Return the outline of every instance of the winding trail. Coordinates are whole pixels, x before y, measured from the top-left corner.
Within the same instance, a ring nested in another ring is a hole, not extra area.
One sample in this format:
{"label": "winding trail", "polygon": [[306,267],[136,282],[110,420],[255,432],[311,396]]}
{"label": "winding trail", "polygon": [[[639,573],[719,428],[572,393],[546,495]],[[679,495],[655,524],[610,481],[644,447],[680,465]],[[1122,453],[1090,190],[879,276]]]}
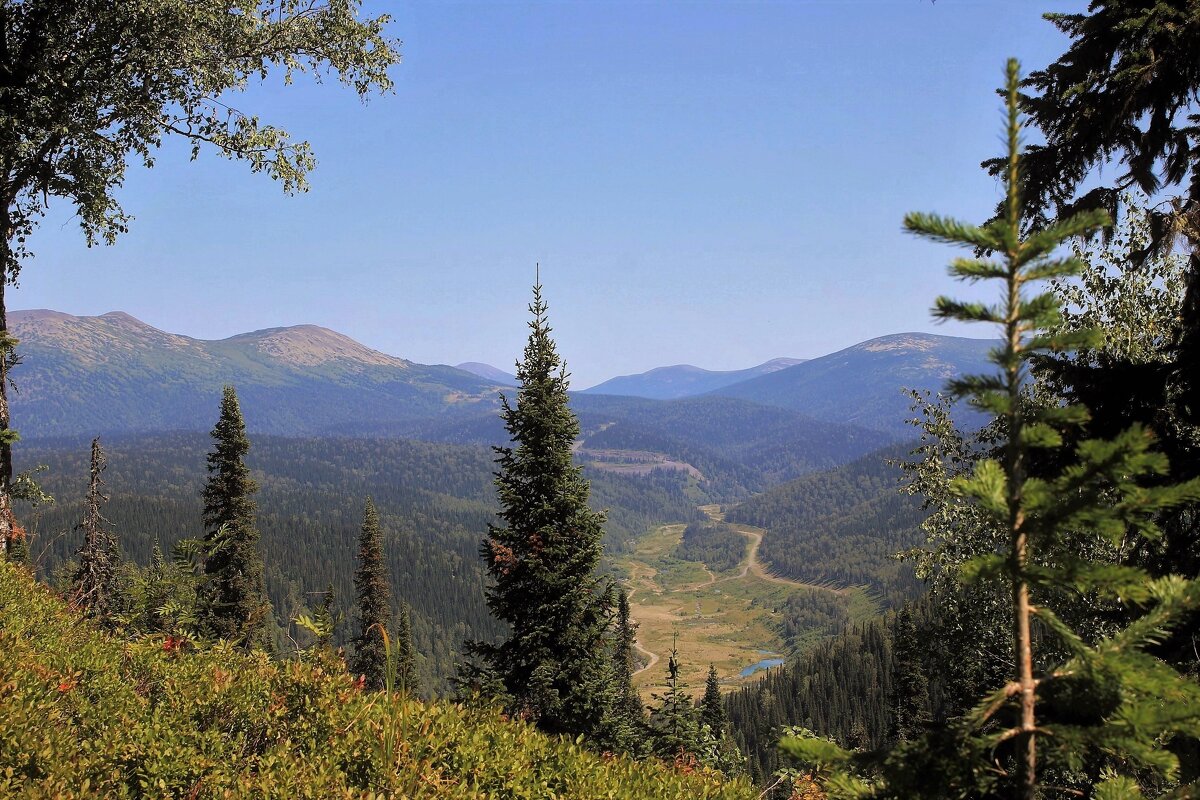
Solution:
{"label": "winding trail", "polygon": [[[844,594],[846,589],[793,580],[773,574],[759,559],[759,549],[763,539],[763,532],[748,526],[733,524],[734,529],[750,540],[750,547],[741,564],[740,572],[718,579],[705,565],[704,569],[710,579],[704,583],[670,590],[674,592],[691,592],[718,583],[744,578],[751,574],[767,582],[799,588],[826,590],[838,594]],[[703,506],[699,508],[714,521],[723,522],[725,517],[715,506]]]}
{"label": "winding trail", "polygon": [[640,642],[635,639],[634,646],[638,651],[648,656],[649,660],[645,665],[631,673],[631,677],[635,676],[652,668],[659,662],[660,658],[659,654],[650,651],[642,646]]}
{"label": "winding trail", "polygon": [[[748,540],[749,545],[736,573],[719,578],[706,566],[702,567],[708,577],[708,581],[667,590],[666,594],[692,593],[725,582],[744,579],[751,576],[769,583],[801,589],[828,591],[837,594],[845,594],[848,589],[793,580],[773,574],[759,559],[759,550],[763,540],[763,532],[750,526],[734,525],[735,529]],[[653,668],[661,659],[661,655],[648,649],[638,640],[634,640],[634,648],[646,657],[648,662],[632,673],[631,677],[636,676]],[[701,506],[702,510],[713,520],[723,522],[725,517],[716,506]],[[641,564],[643,570],[638,577],[653,579],[657,572],[652,566]],[[638,586],[630,589],[629,596],[630,601],[636,592],[646,587]]]}
{"label": "winding trail", "polygon": [[817,589],[840,595],[845,595],[849,589],[799,581],[772,574],[758,558],[758,551],[763,539],[763,534],[756,530],[749,530],[738,526],[739,532],[752,539],[750,551],[739,577],[745,577],[748,571],[753,573],[757,577],[765,581],[777,584],[809,589]]}

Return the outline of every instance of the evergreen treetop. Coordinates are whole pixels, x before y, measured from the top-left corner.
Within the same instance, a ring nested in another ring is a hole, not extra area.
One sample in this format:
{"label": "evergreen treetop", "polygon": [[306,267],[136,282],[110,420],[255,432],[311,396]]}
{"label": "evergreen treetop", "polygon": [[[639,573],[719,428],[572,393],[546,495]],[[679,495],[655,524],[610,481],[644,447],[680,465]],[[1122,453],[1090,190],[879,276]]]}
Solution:
{"label": "evergreen treetop", "polygon": [[262,644],[264,627],[270,614],[270,605],[265,593],[262,558],[258,550],[259,535],[255,523],[255,507],[252,497],[257,487],[244,460],[250,445],[234,386],[225,386],[223,393],[219,419],[212,432],[214,447],[207,457],[209,477],[203,492],[205,536],[202,628],[213,638],[229,640],[247,648]]}
{"label": "evergreen treetop", "polygon": [[622,588],[617,591],[617,608],[616,631],[614,645],[614,682],[617,687],[617,705],[629,720],[641,722],[644,716],[641,700],[633,686],[635,637],[637,625],[631,620],[628,593]]}
{"label": "evergreen treetop", "polygon": [[78,567],[72,579],[72,598],[89,616],[99,619],[105,624],[112,624],[119,600],[119,579],[120,555],[117,541],[102,513],[102,506],[109,499],[102,491],[103,481],[101,475],[107,465],[98,437],[91,444],[88,491],[86,495],[84,516],[79,527],[85,537],[79,553]]}
{"label": "evergreen treetop", "polygon": [[[1200,61],[1196,57],[1200,28],[1200,5],[1193,0],[1091,0],[1085,13],[1049,13],[1044,16],[1071,41],[1065,51],[1046,68],[1032,72],[1022,83],[1024,107],[1045,141],[1030,147],[1023,160],[1023,200],[1031,226],[1042,227],[1086,209],[1102,208],[1115,218],[1127,207],[1122,195],[1136,189],[1157,201],[1140,212],[1147,223],[1145,241],[1127,255],[1134,266],[1183,244],[1187,262],[1180,328],[1171,343],[1171,369],[1139,370],[1120,379],[1167,394],[1160,403],[1193,426],[1200,425],[1200,138],[1197,134],[1197,100],[1200,96]],[[1005,170],[1002,158],[986,162],[993,175]]]}
{"label": "evergreen treetop", "polygon": [[350,664],[351,672],[357,676],[364,676],[366,685],[372,689],[383,689],[387,666],[387,652],[381,631],[390,630],[392,622],[392,605],[390,581],[383,549],[383,536],[378,513],[373,501],[369,496],[365,503],[364,514],[359,541],[358,564],[354,580],[357,604],[358,629],[353,641],[353,654]]}
{"label": "evergreen treetop", "polygon": [[705,739],[701,727],[700,713],[694,705],[692,696],[687,692],[688,684],[680,678],[679,654],[674,640],[668,654],[666,692],[652,694],[657,703],[651,712],[650,719],[653,736],[654,753],[669,760],[685,755],[694,755],[703,749]]}
{"label": "evergreen treetop", "polygon": [[640,697],[633,685],[636,624],[631,620],[628,594],[623,587],[617,591],[617,613],[613,641],[613,676],[614,695],[610,727],[611,731],[610,742],[614,749],[632,754],[641,754],[647,751],[647,722],[644,708]]}
{"label": "evergreen treetop", "polygon": [[701,701],[701,720],[704,724],[708,725],[714,736],[721,736],[726,728],[727,720],[724,705],[721,694],[718,674],[715,665],[711,664],[706,679],[705,691]]}
{"label": "evergreen treetop", "polygon": [[401,602],[396,618],[396,679],[403,692],[409,695],[419,695],[421,690],[417,661],[417,654],[414,646],[411,619],[411,608],[406,602]]}
{"label": "evergreen treetop", "polygon": [[228,385],[223,390],[219,419],[211,433],[214,443],[213,448],[207,457],[209,477],[203,493],[204,505],[204,525],[210,536],[224,525],[237,532],[253,531],[255,523],[255,507],[252,497],[258,488],[244,460],[250,449],[250,444],[235,388]]}
{"label": "evergreen treetop", "polygon": [[502,685],[514,712],[532,719],[546,732],[599,735],[610,719],[613,695],[611,658],[607,638],[612,600],[611,585],[595,574],[600,558],[604,516],[589,508],[589,484],[573,461],[572,446],[580,427],[568,403],[568,376],[551,338],[541,286],[534,285],[529,338],[516,374],[520,383],[515,404],[501,395],[502,417],[513,445],[496,448],[496,482],[502,524],[491,525],[481,551],[493,583],[486,592],[491,614],[511,627],[509,637],[499,644],[472,643],[469,651],[483,663],[481,668]]}

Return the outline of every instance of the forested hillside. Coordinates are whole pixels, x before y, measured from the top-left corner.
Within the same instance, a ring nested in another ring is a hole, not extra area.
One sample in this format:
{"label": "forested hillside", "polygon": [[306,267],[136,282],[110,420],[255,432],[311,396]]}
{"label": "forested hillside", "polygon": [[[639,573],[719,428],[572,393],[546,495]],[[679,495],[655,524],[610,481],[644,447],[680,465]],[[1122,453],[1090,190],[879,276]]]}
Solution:
{"label": "forested hillside", "polygon": [[[986,340],[943,336],[921,333],[905,333],[880,337],[788,368],[716,390],[714,394],[792,409],[818,419],[886,431],[898,439],[908,435],[904,422],[909,404],[904,390],[940,391],[949,378],[982,368],[991,343]],[[960,423],[968,427],[980,424],[984,418],[968,407],[959,408]]]}
{"label": "forested hillside", "polygon": [[817,420],[800,413],[731,398],[713,397],[690,398],[668,402],[636,401],[578,394],[573,400],[585,429],[584,443],[587,448],[620,448],[660,451],[694,465],[712,481],[715,496],[729,498],[764,489],[803,474],[844,463],[893,441],[893,436],[869,429]]}
{"label": "forested hillside", "polygon": [[844,586],[865,584],[886,603],[892,606],[919,591],[912,567],[897,560],[895,556],[923,541],[919,526],[925,516],[920,499],[900,492],[901,469],[893,463],[906,457],[913,444],[891,446],[830,470],[810,474],[769,490],[728,509],[726,519],[767,529],[759,552],[763,560],[781,575],[807,582]]}
{"label": "forested hillside", "polygon": [[[690,465],[700,472],[703,495],[697,500],[728,501],[740,499],[806,473],[839,465],[896,440],[894,435],[859,427],[818,420],[794,411],[732,398],[702,397],[663,401],[640,398],[572,393],[571,406],[581,421],[583,450],[650,451]],[[404,426],[384,426],[375,432],[413,436],[424,440],[497,445],[507,442],[497,414],[478,412],[466,417],[441,418]]]}
{"label": "forested hillside", "polygon": [[745,538],[733,527],[722,522],[693,522],[685,528],[680,541],[673,554],[676,558],[703,563],[712,572],[725,572],[731,570],[742,562],[745,556],[747,545]]}
{"label": "forested hillside", "polygon": [[749,755],[751,775],[760,782],[786,762],[775,746],[783,727],[800,726],[852,748],[877,748],[886,743],[892,718],[892,639],[889,624],[882,619],[851,627],[833,638],[814,646],[792,664],[771,671],[754,685],[733,692],[725,698],[730,721],[740,747]]}
{"label": "forested hillside", "polygon": [[[493,455],[487,448],[392,440],[255,437],[247,460],[262,488],[257,496],[267,587],[279,624],[286,628],[298,612],[317,607],[326,588],[332,584],[337,598],[335,611],[350,612],[356,539],[366,495],[373,496],[382,516],[394,595],[413,606],[413,628],[426,685],[444,690],[463,640],[494,637],[501,632],[483,603],[484,568],[478,553],[484,530],[494,518]],[[117,439],[104,443],[110,454],[104,480],[111,499],[105,507],[126,556],[145,566],[156,541],[167,551],[176,540],[200,535],[207,435],[173,434]],[[56,500],[27,519],[34,538],[32,555],[44,575],[52,575],[79,550],[81,535],[75,529],[82,517],[88,452],[85,440],[24,443],[19,468],[47,465],[39,479]],[[609,509],[605,544],[614,551],[655,523],[700,518],[679,477],[668,474],[637,478],[602,473],[592,475],[594,506]],[[339,627],[334,641],[347,641],[349,624]]]}

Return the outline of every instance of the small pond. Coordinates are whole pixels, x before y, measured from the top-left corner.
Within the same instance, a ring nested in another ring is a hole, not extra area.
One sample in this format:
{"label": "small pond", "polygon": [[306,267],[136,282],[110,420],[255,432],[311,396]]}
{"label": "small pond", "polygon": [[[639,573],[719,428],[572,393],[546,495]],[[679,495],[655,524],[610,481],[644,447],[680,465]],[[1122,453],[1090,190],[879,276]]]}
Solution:
{"label": "small pond", "polygon": [[741,677],[747,677],[758,671],[768,669],[783,664],[785,659],[781,657],[769,657],[761,660],[743,669],[740,674]]}

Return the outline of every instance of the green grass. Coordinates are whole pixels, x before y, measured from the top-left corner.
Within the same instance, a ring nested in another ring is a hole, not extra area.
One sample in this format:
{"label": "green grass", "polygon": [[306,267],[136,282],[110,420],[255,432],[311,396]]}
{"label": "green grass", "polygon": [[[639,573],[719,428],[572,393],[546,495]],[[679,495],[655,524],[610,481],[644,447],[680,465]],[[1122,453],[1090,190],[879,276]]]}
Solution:
{"label": "green grass", "polygon": [[[745,682],[739,672],[764,658],[764,652],[784,654],[788,649],[780,634],[783,619],[779,609],[787,598],[797,591],[835,591],[826,587],[814,587],[762,576],[746,568],[746,560],[734,570],[715,575],[698,562],[684,561],[673,556],[686,525],[674,524],[656,527],[637,540],[631,551],[615,559],[615,566],[630,594],[632,616],[639,626],[638,640],[643,648],[660,656],[660,662],[635,676],[635,683],[645,698],[664,689],[666,674],[666,656],[674,641],[679,651],[682,678],[697,693],[703,685],[710,662],[716,666],[723,688],[731,689]],[[846,599],[852,619],[864,619],[875,612],[875,604],[863,589],[853,588],[839,591]],[[735,527],[750,541],[752,533],[761,534],[760,530],[740,525]],[[715,506],[704,509],[719,516]],[[824,633],[814,632],[812,641]]]}

